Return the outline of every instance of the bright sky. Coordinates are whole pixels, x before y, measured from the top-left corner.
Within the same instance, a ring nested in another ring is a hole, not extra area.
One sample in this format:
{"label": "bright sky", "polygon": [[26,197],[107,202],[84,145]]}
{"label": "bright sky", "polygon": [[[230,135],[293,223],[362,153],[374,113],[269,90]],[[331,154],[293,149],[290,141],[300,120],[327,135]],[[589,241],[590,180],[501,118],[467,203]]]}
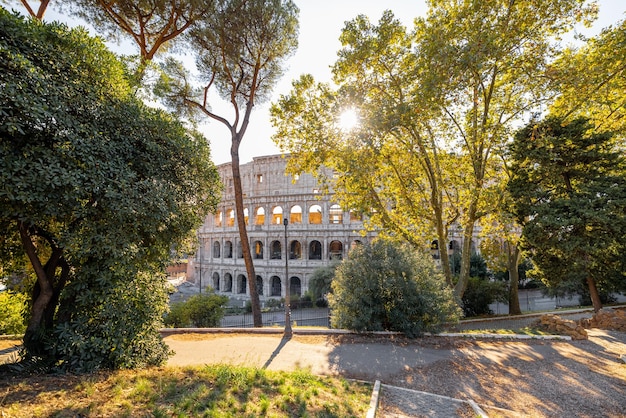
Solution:
{"label": "bright sky", "polygon": [[[258,156],[275,154],[279,152],[271,139],[274,130],[269,121],[269,104],[276,101],[281,94],[288,94],[291,89],[291,82],[302,74],[311,73],[317,81],[331,82],[330,66],[336,61],[336,54],[341,46],[338,39],[345,22],[361,14],[367,15],[373,23],[378,21],[384,10],[389,9],[407,26],[411,28],[414,17],[423,16],[427,9],[425,0],[294,0],[300,10],[299,50],[288,60],[285,74],[275,88],[270,102],[255,107],[248,129],[240,148],[240,160],[243,164]],[[217,164],[230,162],[230,136],[225,126],[212,120],[201,129],[210,141],[213,161]],[[587,35],[593,35],[603,28],[616,23],[626,17],[626,0],[599,0],[600,9],[599,17],[591,31],[583,31]],[[223,108],[215,103],[212,108],[221,115],[229,118],[232,113],[229,107]],[[53,0],[45,18],[49,20],[59,19],[59,15],[54,12],[54,5],[58,0]]]}

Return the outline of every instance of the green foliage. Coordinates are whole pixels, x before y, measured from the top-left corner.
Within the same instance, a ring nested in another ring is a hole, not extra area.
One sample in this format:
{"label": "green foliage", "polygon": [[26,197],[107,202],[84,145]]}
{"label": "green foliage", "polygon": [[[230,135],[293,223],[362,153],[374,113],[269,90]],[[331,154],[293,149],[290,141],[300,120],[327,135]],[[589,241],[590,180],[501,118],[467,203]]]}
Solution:
{"label": "green foliage", "polygon": [[225,306],[229,297],[215,294],[211,289],[208,293],[200,294],[190,297],[187,301],[175,303],[171,307],[170,311],[166,316],[164,321],[166,326],[175,328],[194,327],[218,327],[225,312]]}
{"label": "green foliage", "polygon": [[324,298],[329,293],[332,291],[332,283],[338,263],[334,262],[327,266],[315,269],[309,280],[309,290],[312,300],[317,301]]}
{"label": "green foliage", "polygon": [[[157,331],[162,327],[162,318],[167,308],[168,295],[166,289],[164,277],[154,276],[138,272],[134,278],[125,275],[119,276],[112,272],[102,272],[91,279],[107,285],[101,287],[93,286],[88,288],[79,280],[69,284],[60,307],[62,317],[64,310],[72,310],[72,320],[67,322],[59,322],[54,330],[53,339],[48,341],[53,358],[59,359],[58,365],[60,369],[78,372],[88,372],[101,369],[126,369],[160,365],[165,362],[170,352]],[[68,298],[74,301],[71,305],[66,304]]]}
{"label": "green foliage", "polygon": [[504,303],[508,302],[508,289],[507,284],[501,281],[492,281],[488,279],[479,277],[471,277],[468,283],[468,286],[462,298],[462,306],[464,315],[467,317],[491,314],[493,313],[488,306],[496,301]]}
{"label": "green foliage", "polygon": [[25,295],[20,293],[15,293],[7,291],[2,291],[0,294],[0,334],[23,334],[26,328],[23,313],[27,299]]}
{"label": "green foliage", "polygon": [[551,117],[542,122],[530,124],[518,132],[511,147],[514,175],[508,186],[514,201],[513,211],[523,226],[523,246],[530,251],[535,268],[532,273],[540,278],[550,287],[561,289],[576,289],[579,283],[591,280],[600,291],[623,291],[626,285],[625,275],[626,255],[626,164],[623,154],[623,148],[616,144],[610,134],[596,134],[586,119],[577,119],[571,122],[565,122],[558,118]]}
{"label": "green foliage", "polygon": [[[292,152],[288,167],[292,172],[309,171],[323,179],[327,174],[321,167],[333,169],[333,186],[343,206],[371,214],[367,220],[372,225],[421,247],[434,236],[443,244],[452,225],[461,225],[464,236],[461,269],[454,293],[459,299],[465,290],[470,273],[470,245],[476,222],[494,209],[494,202],[501,200],[504,172],[499,152],[510,137],[509,132],[524,114],[542,109],[553,90],[549,84],[552,79],[546,72],[556,50],[554,39],[572,29],[574,24],[592,17],[594,8],[578,0],[548,0],[540,2],[498,0],[488,1],[428,1],[428,16],[416,19],[414,30],[408,30],[387,10],[375,25],[363,14],[346,23],[340,38],[342,46],[333,69],[335,87],[315,82],[309,74],[294,82],[292,91],[271,107],[272,122],[278,130],[274,138],[282,150]],[[344,133],[336,122],[345,108],[355,108],[359,116],[359,127]],[[442,252],[442,267],[448,283],[452,287],[452,274],[448,267],[447,253]]]}
{"label": "green foliage", "polygon": [[[171,247],[182,248],[216,203],[219,178],[210,158],[210,151],[205,138],[186,129],[181,122],[160,110],[148,107],[133,96],[122,65],[99,40],[89,37],[84,30],[70,30],[58,23],[48,24],[28,21],[0,9],[0,193],[1,258],[21,257],[23,261],[3,265],[28,265],[37,281],[29,293],[34,296],[24,341],[27,355],[69,369],[85,371],[94,368],[135,367],[163,362],[168,353],[158,334],[167,301],[162,273],[169,260]],[[21,243],[23,254],[17,253],[15,243]]]}
{"label": "green foliage", "polygon": [[339,265],[332,285],[333,293],[328,296],[332,313],[332,326],[360,331],[377,331],[386,330],[403,332],[410,337],[415,337],[427,332],[436,332],[445,323],[455,322],[459,316],[459,309],[454,300],[451,289],[447,287],[441,274],[427,255],[421,256],[408,246],[379,239],[373,243],[357,247],[351,253],[351,257]]}

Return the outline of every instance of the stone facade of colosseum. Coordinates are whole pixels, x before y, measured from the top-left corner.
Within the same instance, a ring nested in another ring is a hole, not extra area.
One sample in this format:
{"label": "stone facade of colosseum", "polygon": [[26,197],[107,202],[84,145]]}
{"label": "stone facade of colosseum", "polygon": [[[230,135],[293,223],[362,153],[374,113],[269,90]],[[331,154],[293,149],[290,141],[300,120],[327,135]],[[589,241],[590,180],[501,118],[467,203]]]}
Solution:
{"label": "stone facade of colosseum", "polygon": [[[311,275],[316,269],[328,265],[332,260],[346,258],[350,248],[360,242],[369,241],[374,235],[370,233],[364,233],[362,220],[353,213],[345,210],[334,202],[332,193],[322,193],[319,185],[312,175],[304,174],[295,178],[285,174],[286,160],[281,154],[254,158],[252,162],[241,165],[242,184],[246,219],[260,300],[285,297],[286,269],[289,277],[291,294],[302,295],[307,291]],[[218,293],[244,300],[249,297],[247,278],[235,216],[235,200],[230,163],[218,166],[224,187],[222,198],[216,213],[208,217],[198,232],[201,245],[196,254],[192,269],[193,279],[201,288],[210,286]],[[287,264],[285,248],[285,231],[287,238]],[[285,216],[289,222],[286,229],[284,225]]]}

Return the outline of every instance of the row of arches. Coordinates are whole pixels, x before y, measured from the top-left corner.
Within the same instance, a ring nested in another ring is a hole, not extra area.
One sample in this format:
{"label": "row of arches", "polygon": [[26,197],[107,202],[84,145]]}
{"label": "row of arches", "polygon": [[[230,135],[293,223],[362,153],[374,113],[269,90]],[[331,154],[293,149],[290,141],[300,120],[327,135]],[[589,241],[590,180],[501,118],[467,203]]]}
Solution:
{"label": "row of arches", "polygon": [[[223,293],[229,293],[245,295],[248,294],[248,288],[247,277],[243,274],[238,274],[234,279],[231,273],[224,273],[222,278],[218,272],[214,272],[211,278],[212,286],[216,292]],[[280,297],[284,296],[282,277],[274,275],[269,278],[268,287],[266,290],[264,280],[261,275],[256,275],[256,289],[259,296],[265,296]],[[297,276],[291,276],[289,285],[290,289],[290,295],[302,296],[302,280]]]}
{"label": "row of arches", "polygon": [[[294,259],[323,260],[323,248],[322,243],[318,240],[311,240],[306,247],[298,240],[293,240],[288,243],[288,255],[289,259]],[[269,245],[268,251],[266,251],[264,243],[259,240],[255,240],[252,244],[252,258],[261,260],[263,259],[278,260],[283,259],[285,252],[282,240],[273,240]],[[234,254],[232,241],[225,240],[223,247],[219,241],[214,241],[212,245],[212,258],[222,259],[243,258],[243,254],[240,241],[237,244],[237,251],[235,256]],[[339,260],[343,259],[344,253],[344,244],[338,240],[331,240],[328,245],[327,253],[330,260]],[[361,242],[357,240],[352,242],[351,248]]]}
{"label": "row of arches", "polygon": [[[461,242],[455,239],[449,241],[447,248],[447,252],[449,255],[461,253]],[[440,259],[440,249],[438,240],[434,239],[431,243],[430,249],[432,254],[435,259]],[[477,252],[475,243],[472,239],[470,243],[471,249],[471,254],[476,254]]]}
{"label": "row of arches", "polygon": [[[317,204],[312,204],[306,211],[299,205],[292,205],[287,212],[281,205],[275,205],[268,211],[262,206],[255,207],[253,214],[253,225],[283,225],[283,219],[287,218],[290,224],[323,224],[323,210],[321,205]],[[235,208],[228,208],[224,211],[218,211],[214,216],[214,227],[235,227]],[[336,204],[332,204],[329,208],[328,213],[328,224],[340,224],[344,223],[344,212],[340,205]],[[349,215],[350,222],[362,222],[362,216],[356,212],[350,210]],[[244,218],[247,226],[249,223],[249,211],[246,207],[244,210]],[[303,214],[307,214],[305,220]]]}

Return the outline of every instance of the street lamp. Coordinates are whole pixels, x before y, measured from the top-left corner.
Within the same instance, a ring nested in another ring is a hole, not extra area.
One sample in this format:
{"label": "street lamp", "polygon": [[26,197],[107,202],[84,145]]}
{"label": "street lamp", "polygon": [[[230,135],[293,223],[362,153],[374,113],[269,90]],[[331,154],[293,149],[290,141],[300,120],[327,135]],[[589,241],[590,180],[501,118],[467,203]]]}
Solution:
{"label": "street lamp", "polygon": [[292,334],[291,322],[290,301],[290,283],[288,273],[288,257],[289,259],[288,244],[287,232],[288,220],[286,215],[283,220],[283,223],[285,227],[285,280],[286,278],[285,287],[285,327],[284,332],[285,336],[291,336]]}

